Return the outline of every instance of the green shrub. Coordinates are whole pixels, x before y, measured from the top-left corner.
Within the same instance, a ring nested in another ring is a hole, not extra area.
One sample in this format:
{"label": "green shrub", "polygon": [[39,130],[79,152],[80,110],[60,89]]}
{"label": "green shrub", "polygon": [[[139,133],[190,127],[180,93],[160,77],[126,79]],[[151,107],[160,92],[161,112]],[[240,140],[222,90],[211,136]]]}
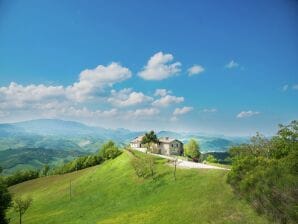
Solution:
{"label": "green shrub", "polygon": [[251,143],[249,144],[231,148],[230,152],[232,160],[232,168],[228,175],[227,181],[231,184],[237,194],[247,199],[259,213],[267,215],[273,222],[282,223],[298,223],[298,217],[297,209],[298,193],[298,123],[295,121],[287,126],[281,126],[276,136],[269,140],[259,135],[253,137]]}
{"label": "green shrub", "polygon": [[206,159],[207,162],[212,163],[217,163],[218,161],[214,156],[209,154]]}
{"label": "green shrub", "polygon": [[113,159],[120,155],[121,153],[121,152],[113,141],[108,141],[107,143],[103,144],[103,145],[99,151],[99,155],[105,160]]}

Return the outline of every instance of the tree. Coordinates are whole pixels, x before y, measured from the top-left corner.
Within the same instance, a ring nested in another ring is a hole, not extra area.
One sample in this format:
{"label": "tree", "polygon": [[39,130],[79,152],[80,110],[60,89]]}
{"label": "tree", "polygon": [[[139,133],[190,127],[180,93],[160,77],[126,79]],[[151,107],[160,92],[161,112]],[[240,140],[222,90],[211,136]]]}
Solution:
{"label": "tree", "polygon": [[155,133],[153,132],[155,131],[151,131],[147,133],[146,132],[143,138],[142,139],[141,144],[146,144],[147,146],[147,147],[146,154],[149,149],[149,152],[152,148],[152,144],[156,143],[160,142],[159,141]]}
{"label": "tree", "polygon": [[104,160],[113,159],[117,157],[117,156],[121,154],[121,152],[113,141],[109,140],[111,141],[109,141],[102,145],[101,150],[100,148],[99,154]]}
{"label": "tree", "polygon": [[206,159],[207,162],[212,163],[217,163],[218,161],[213,155],[209,154]]}
{"label": "tree", "polygon": [[155,171],[155,160],[154,156],[150,155],[146,157],[145,160],[146,163],[149,171],[152,178],[153,179],[154,179]]}
{"label": "tree", "polygon": [[21,224],[22,222],[22,217],[31,205],[32,203],[32,198],[28,197],[24,199],[23,199],[19,197],[14,200],[14,210],[19,213],[19,223]]}
{"label": "tree", "polygon": [[5,215],[6,214],[6,210],[10,207],[11,203],[11,196],[7,188],[7,186],[4,182],[4,181],[1,176],[0,179],[0,224],[7,224],[8,222]]}
{"label": "tree", "polygon": [[42,170],[42,174],[43,176],[47,176],[50,169],[49,165],[48,164],[44,165],[44,166]]}
{"label": "tree", "polygon": [[195,161],[198,161],[199,158],[201,153],[199,152],[200,148],[198,142],[194,139],[190,139],[188,143],[185,146],[185,156],[189,157],[190,158]]}
{"label": "tree", "polygon": [[150,176],[151,176],[153,180],[156,172],[155,164],[155,160],[154,156],[150,155],[145,155],[147,156],[143,156],[139,157],[135,156],[131,159],[131,164],[135,172],[138,177],[146,178]]}

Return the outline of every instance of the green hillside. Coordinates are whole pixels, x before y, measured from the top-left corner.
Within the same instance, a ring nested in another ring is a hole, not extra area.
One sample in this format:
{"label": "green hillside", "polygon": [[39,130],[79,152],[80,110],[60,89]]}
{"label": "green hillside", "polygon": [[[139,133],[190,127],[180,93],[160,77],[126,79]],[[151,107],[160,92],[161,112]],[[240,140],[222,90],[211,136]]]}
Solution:
{"label": "green hillside", "polygon": [[[30,181],[11,187],[10,191],[16,196],[20,195],[24,196],[29,195],[33,197],[33,204],[24,217],[24,223],[40,224],[55,223],[73,224],[78,223],[116,224],[123,223],[143,224],[156,223],[172,224],[179,223],[183,224],[200,223],[267,223],[265,219],[257,215],[246,202],[235,197],[230,187],[226,182],[227,171],[219,170],[189,170],[177,169],[177,181],[174,181],[172,172],[173,168],[165,164],[166,160],[158,159],[158,176],[154,181],[150,178],[145,180],[138,178],[130,164],[131,154],[126,151],[114,160],[108,161],[103,164],[76,172],[58,176],[50,176]],[[18,216],[11,210],[8,215],[11,219],[11,223],[18,223]],[[69,189],[70,181],[72,182],[72,198],[70,199]]]}

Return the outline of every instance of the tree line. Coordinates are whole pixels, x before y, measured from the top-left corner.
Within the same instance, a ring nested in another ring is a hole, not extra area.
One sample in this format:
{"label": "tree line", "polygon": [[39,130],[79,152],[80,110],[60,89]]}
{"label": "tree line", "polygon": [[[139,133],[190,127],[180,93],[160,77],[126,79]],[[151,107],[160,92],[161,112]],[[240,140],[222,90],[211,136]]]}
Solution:
{"label": "tree line", "polygon": [[249,201],[258,213],[266,215],[274,223],[298,223],[298,145],[298,121],[294,121],[287,125],[280,125],[276,135],[269,139],[259,134],[253,137],[250,143],[234,147],[229,150],[230,155],[232,159],[232,168],[228,175],[227,181],[233,188],[235,193]]}

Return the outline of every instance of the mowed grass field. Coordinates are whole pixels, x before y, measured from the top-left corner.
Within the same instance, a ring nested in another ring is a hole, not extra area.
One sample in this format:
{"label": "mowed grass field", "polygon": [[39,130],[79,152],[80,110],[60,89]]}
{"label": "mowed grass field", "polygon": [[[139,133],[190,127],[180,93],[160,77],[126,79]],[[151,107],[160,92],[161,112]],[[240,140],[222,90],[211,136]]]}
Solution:
{"label": "mowed grass field", "polygon": [[[101,165],[64,175],[45,177],[30,181],[11,187],[10,191],[16,196],[30,196],[34,199],[32,206],[24,216],[23,224],[43,224],[52,223],[63,224],[88,223],[105,224],[164,224],[237,223],[267,223],[266,219],[257,215],[251,207],[244,201],[237,198],[233,193],[230,187],[226,182],[227,171],[221,170],[178,169],[176,182],[173,177],[173,167],[166,165],[166,160],[158,158],[157,171],[157,177],[154,181],[151,178],[144,180],[136,176],[130,162],[132,155],[125,150],[122,155],[111,161],[107,161]],[[18,215],[10,209],[8,215],[12,223],[18,223]],[[70,200],[70,180],[72,184],[72,196]]]}

